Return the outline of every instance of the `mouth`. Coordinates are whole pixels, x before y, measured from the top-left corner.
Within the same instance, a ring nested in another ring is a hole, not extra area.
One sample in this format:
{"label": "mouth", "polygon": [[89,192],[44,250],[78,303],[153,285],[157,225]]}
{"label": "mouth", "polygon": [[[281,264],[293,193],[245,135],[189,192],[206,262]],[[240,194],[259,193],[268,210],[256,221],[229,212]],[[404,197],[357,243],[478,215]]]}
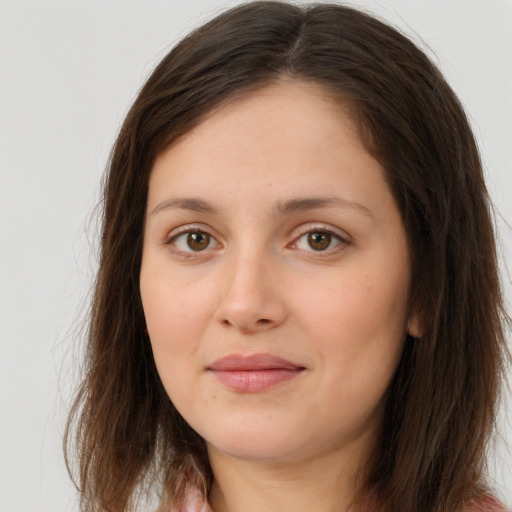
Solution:
{"label": "mouth", "polygon": [[222,358],[216,361],[206,369],[228,388],[234,391],[242,393],[254,393],[261,392],[297,377],[303,373],[306,368],[284,359],[268,354],[258,354],[247,356],[233,354]]}

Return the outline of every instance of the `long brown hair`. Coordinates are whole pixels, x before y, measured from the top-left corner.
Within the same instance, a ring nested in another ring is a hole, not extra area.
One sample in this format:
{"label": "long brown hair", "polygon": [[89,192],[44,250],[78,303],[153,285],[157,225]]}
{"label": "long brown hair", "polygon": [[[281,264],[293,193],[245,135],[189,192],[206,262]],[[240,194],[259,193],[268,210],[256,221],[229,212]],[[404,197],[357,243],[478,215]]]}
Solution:
{"label": "long brown hair", "polygon": [[206,493],[212,477],[202,439],[185,423],[163,390],[154,364],[140,300],[139,277],[149,174],[156,156],[231,96],[270,84],[283,76],[319,83],[351,105],[364,147],[384,166],[408,235],[412,265],[412,307],[419,313],[423,333],[420,339],[407,338],[397,372],[388,392],[380,439],[367,485],[377,489],[380,509],[389,512],[417,511],[428,512],[457,511],[485,490],[483,475],[486,445],[493,426],[504,357],[503,313],[490,208],[477,147],[461,104],[434,65],[411,41],[386,24],[358,10],[334,4],[298,6],[266,1],[246,4],[227,11],[189,35],[164,58],[147,81],[127,115],[112,152],[104,189],[101,255],[90,317],[85,375],[70,415],[66,439],[68,461],[74,444],[79,455],[77,482],[82,498],[82,511],[130,511],[141,489],[157,486],[162,495],[179,502],[183,470],[203,484]]}

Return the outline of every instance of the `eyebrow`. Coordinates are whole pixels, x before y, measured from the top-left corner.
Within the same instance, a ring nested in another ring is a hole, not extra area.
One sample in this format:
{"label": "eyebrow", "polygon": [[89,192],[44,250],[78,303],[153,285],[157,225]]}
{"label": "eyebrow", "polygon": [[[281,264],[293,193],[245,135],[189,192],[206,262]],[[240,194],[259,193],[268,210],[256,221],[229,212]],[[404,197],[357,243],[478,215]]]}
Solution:
{"label": "eyebrow", "polygon": [[347,209],[351,209],[373,218],[373,213],[366,207],[359,203],[336,196],[329,196],[327,197],[309,197],[292,199],[284,202],[278,201],[275,208],[277,213],[283,216],[288,216],[300,212],[324,207],[341,207]]}
{"label": "eyebrow", "polygon": [[217,213],[217,209],[213,205],[206,201],[196,198],[171,198],[161,202],[151,211],[150,215],[154,215],[162,210],[170,208],[174,208],[188,210],[203,213],[209,213],[213,214]]}
{"label": "eyebrow", "polygon": [[[372,212],[362,204],[339,197],[335,196],[329,196],[327,197],[312,197],[296,198],[289,200],[276,202],[274,209],[275,214],[279,216],[289,216],[299,212],[307,211],[320,208],[333,207],[341,207],[347,209],[351,209],[373,218]],[[171,198],[161,202],[151,211],[150,215],[154,215],[165,209],[174,208],[203,213],[216,214],[218,210],[212,204],[204,200],[197,198]]]}

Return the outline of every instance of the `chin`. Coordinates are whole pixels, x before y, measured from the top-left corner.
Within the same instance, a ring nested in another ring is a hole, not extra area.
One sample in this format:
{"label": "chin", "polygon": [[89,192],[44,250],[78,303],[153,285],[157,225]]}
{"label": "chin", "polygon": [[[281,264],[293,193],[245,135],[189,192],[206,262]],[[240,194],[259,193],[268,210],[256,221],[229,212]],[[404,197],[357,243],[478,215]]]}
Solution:
{"label": "chin", "polygon": [[229,442],[212,444],[207,441],[208,448],[220,452],[229,457],[244,460],[260,461],[264,462],[294,460],[301,451],[298,447],[291,446],[282,442],[269,439],[269,436],[261,436],[256,439],[248,439],[245,436],[244,439],[236,440],[230,439]]}
{"label": "chin", "polygon": [[219,424],[220,428],[215,432],[210,431],[201,433],[209,448],[233,458],[251,460],[284,460],[294,458],[294,454],[300,453],[306,443],[291,439],[289,435],[282,434],[282,432],[289,432],[289,429],[282,429],[276,425],[269,425],[259,429],[254,425],[245,425],[241,424],[234,426],[232,422],[230,425]]}

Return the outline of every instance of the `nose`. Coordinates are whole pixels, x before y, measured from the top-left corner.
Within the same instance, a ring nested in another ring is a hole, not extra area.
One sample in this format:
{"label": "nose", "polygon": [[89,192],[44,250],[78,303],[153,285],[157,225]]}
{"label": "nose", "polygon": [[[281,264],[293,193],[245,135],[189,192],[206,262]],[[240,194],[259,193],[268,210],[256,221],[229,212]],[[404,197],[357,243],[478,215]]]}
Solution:
{"label": "nose", "polygon": [[226,267],[223,282],[220,286],[221,298],[215,314],[218,321],[225,327],[236,329],[244,334],[256,333],[270,330],[282,324],[287,316],[283,290],[281,288],[279,267],[278,263],[271,261],[271,256],[257,255],[248,256],[242,256],[231,262],[226,262]]}

